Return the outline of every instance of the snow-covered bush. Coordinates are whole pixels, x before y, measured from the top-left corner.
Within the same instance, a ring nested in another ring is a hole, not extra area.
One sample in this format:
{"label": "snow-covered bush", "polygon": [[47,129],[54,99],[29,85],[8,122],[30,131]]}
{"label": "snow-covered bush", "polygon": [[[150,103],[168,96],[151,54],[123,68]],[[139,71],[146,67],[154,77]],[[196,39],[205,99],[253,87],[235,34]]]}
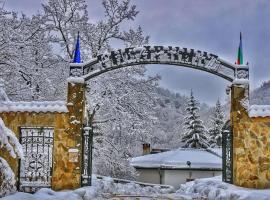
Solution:
{"label": "snow-covered bush", "polygon": [[94,175],[93,180],[93,186],[89,187],[87,187],[81,188],[87,191],[84,197],[85,200],[102,199],[107,199],[111,198],[115,195],[119,194],[124,195],[136,195],[140,196],[147,195],[157,195],[166,194],[174,192],[174,188],[173,187],[163,188],[159,186],[146,186],[144,187],[134,182],[126,183],[127,184],[118,183],[114,183],[113,179],[109,177],[106,177],[102,179],[97,179]]}
{"label": "snow-covered bush", "polygon": [[[68,190],[64,191],[56,192],[48,188],[43,188],[39,190],[33,194],[19,192],[4,198],[6,200],[18,200],[16,199],[25,200],[31,199],[46,200],[94,200],[117,199],[138,199],[135,197],[126,198],[121,196],[129,195],[134,196],[147,196],[152,198],[147,198],[145,199],[172,199],[170,198],[166,198],[167,194],[171,194],[175,191],[173,187],[162,187],[157,185],[153,186],[143,186],[135,182],[123,183],[115,183],[113,179],[109,177],[104,177],[101,179],[93,175],[92,186],[83,187],[75,190]],[[180,193],[176,199],[182,199]],[[165,196],[164,198],[161,196]]]}
{"label": "snow-covered bush", "polygon": [[[2,119],[0,117],[0,148],[2,149],[6,149],[9,153],[11,157],[16,158],[17,156],[22,159],[23,155],[23,152],[22,147],[15,135],[11,130],[6,127]],[[12,170],[7,162],[4,158],[0,157],[0,197],[2,197],[14,192],[15,192],[16,189],[15,184],[16,183],[14,174]]]}
{"label": "snow-covered bush", "polygon": [[180,194],[184,194],[192,197],[192,199],[197,199],[218,200],[255,200],[253,199],[262,200],[269,200],[270,198],[270,190],[268,189],[251,189],[239,187],[234,185],[223,182],[221,176],[217,176],[217,177],[198,179],[194,181],[185,183],[181,185],[180,189],[175,193]]}
{"label": "snow-covered bush", "polygon": [[10,167],[6,161],[6,160],[0,157],[0,184],[1,182],[0,189],[0,197],[2,197],[14,192],[16,190],[15,183],[16,183],[14,174]]}

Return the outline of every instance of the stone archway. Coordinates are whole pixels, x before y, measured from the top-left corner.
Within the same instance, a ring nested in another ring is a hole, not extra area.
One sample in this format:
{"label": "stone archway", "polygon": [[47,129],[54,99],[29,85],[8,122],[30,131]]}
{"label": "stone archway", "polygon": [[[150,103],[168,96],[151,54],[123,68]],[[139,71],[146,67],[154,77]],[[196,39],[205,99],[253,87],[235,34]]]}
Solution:
{"label": "stone archway", "polygon": [[[81,146],[81,136],[83,120],[85,86],[84,82],[103,73],[120,68],[136,65],[147,64],[160,64],[173,65],[192,68],[214,74],[231,82],[231,112],[230,116],[233,138],[232,137],[233,145],[232,165],[233,173],[233,183],[240,186],[255,188],[265,188],[270,187],[270,160],[267,156],[270,152],[270,148],[266,146],[270,141],[261,139],[257,136],[264,130],[264,134],[270,138],[270,117],[263,118],[249,115],[249,110],[252,109],[249,105],[249,70],[248,66],[240,65],[240,66],[232,64],[220,58],[216,55],[197,50],[177,47],[148,46],[142,47],[134,47],[116,50],[102,54],[87,62],[83,63],[70,63],[70,75],[68,87],[68,105],[70,116],[80,121],[80,123],[70,125],[75,138],[77,138],[75,145]],[[254,157],[248,147],[254,147],[256,151],[262,154]],[[80,148],[79,160],[82,160],[82,152]],[[265,127],[268,127],[269,131],[265,131]],[[266,149],[268,153],[264,153]],[[247,166],[251,167],[251,171]]]}
{"label": "stone archway", "polygon": [[[68,189],[72,189],[80,187],[82,183],[81,173],[82,173],[83,142],[82,138],[84,125],[85,105],[85,81],[112,70],[135,65],[148,64],[161,64],[181,66],[203,71],[213,74],[231,82],[230,90],[231,96],[231,110],[230,117],[232,134],[228,140],[232,141],[232,151],[229,152],[232,166],[229,166],[233,173],[230,180],[236,185],[245,187],[256,188],[270,188],[270,105],[249,105],[249,67],[242,65],[238,66],[225,61],[214,54],[210,54],[202,51],[177,47],[147,46],[142,47],[135,47],[117,50],[102,54],[88,62],[78,64],[74,63],[70,63],[70,76],[68,79],[68,91],[67,102],[62,102],[61,113],[56,113],[60,110],[51,110],[46,108],[44,112],[49,111],[53,113],[44,113],[34,114],[32,107],[20,113],[21,109],[14,110],[7,112],[5,105],[0,113],[8,127],[15,131],[18,136],[19,126],[42,126],[46,127],[55,126],[55,131],[53,143],[53,155],[52,178],[51,185],[54,190]],[[14,171],[18,168],[18,160],[11,159]]]}
{"label": "stone archway", "polygon": [[[158,64],[173,65],[182,67],[186,67],[207,72],[220,77],[228,81],[236,83],[236,80],[248,80],[249,74],[248,66],[237,66],[226,61],[218,57],[217,55],[198,50],[168,46],[167,47],[161,46],[145,46],[141,47],[136,47],[114,50],[100,55],[86,63],[72,63],[70,66],[70,76],[72,76],[71,80],[79,82],[83,82],[107,72],[113,70],[130,66],[146,64]],[[228,169],[231,171],[226,174],[232,174],[233,162],[230,162]],[[223,160],[232,160],[232,154],[228,154],[231,157]],[[233,181],[231,176],[230,182]],[[79,79],[73,77],[81,77]]]}
{"label": "stone archway", "polygon": [[87,62],[83,63],[71,63],[70,68],[70,76],[75,77],[81,77],[88,80],[101,74],[115,69],[136,65],[149,64],[159,64],[172,65],[191,68],[204,71],[221,77],[231,82],[237,78],[248,79],[249,75],[249,71],[248,67],[243,65],[239,66],[232,64],[220,58],[216,55],[203,51],[178,47],[148,46],[141,47],[134,47],[122,49],[115,50],[108,53],[100,54],[95,58]]}

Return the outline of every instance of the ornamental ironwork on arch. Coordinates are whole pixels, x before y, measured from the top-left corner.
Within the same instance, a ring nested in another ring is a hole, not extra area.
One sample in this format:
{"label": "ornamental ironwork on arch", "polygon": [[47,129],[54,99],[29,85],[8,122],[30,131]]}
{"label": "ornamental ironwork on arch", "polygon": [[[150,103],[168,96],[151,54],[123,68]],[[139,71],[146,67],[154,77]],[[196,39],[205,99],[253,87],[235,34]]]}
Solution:
{"label": "ornamental ironwork on arch", "polygon": [[184,48],[178,47],[166,46],[144,46],[142,47],[133,47],[122,49],[115,50],[98,55],[97,57],[87,62],[83,63],[71,63],[70,68],[70,76],[77,77],[82,77],[88,80],[101,74],[115,69],[136,65],[149,64],[160,64],[173,65],[187,67],[196,69],[208,72],[214,74],[232,82],[235,78],[242,79],[249,79],[249,71],[248,66],[240,65],[235,65],[228,62],[218,57],[217,55],[198,50]]}

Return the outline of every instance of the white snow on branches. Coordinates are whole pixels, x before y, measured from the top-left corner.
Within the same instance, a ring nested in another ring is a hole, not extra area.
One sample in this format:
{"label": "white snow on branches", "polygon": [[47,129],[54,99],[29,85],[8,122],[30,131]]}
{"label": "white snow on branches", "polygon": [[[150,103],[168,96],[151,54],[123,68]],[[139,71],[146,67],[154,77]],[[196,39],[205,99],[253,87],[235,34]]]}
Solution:
{"label": "white snow on branches", "polygon": [[208,139],[207,135],[207,131],[203,124],[203,120],[200,120],[199,109],[199,104],[193,95],[193,94],[192,90],[191,93],[186,109],[186,113],[184,125],[186,130],[182,138],[182,142],[185,144],[181,147],[201,148],[205,148],[209,147]]}
{"label": "white snow on branches", "polygon": [[3,147],[7,149],[7,150],[13,158],[16,158],[16,155],[18,155],[20,159],[21,158],[23,157],[23,150],[21,145],[16,137],[15,133],[13,133],[10,129],[6,127],[2,119],[0,117],[0,147],[3,148]]}
{"label": "white snow on branches", "polygon": [[210,129],[208,130],[210,138],[210,140],[209,142],[211,147],[221,147],[222,145],[222,129],[224,125],[224,113],[221,105],[219,99],[216,103],[216,105],[214,108],[214,110],[210,119],[211,123]]}
{"label": "white snow on branches", "polygon": [[4,80],[0,78],[0,102],[5,101],[10,101],[7,95],[5,90],[3,89],[4,85],[4,83],[3,85]]}
{"label": "white snow on branches", "polygon": [[0,156],[0,170],[1,168],[0,174],[0,178],[3,179],[2,183],[0,185],[0,197],[8,195],[15,192],[16,190],[15,183],[16,183],[14,174],[13,172],[6,161],[2,158]]}
{"label": "white snow on branches", "polygon": [[[15,133],[13,133],[10,129],[6,127],[2,119],[0,117],[0,148],[8,151],[10,155],[14,158],[18,157],[21,158],[23,157],[23,150],[21,145],[16,137]],[[1,157],[0,158],[0,197],[7,195],[16,191],[15,182],[15,177],[13,172],[6,160]]]}

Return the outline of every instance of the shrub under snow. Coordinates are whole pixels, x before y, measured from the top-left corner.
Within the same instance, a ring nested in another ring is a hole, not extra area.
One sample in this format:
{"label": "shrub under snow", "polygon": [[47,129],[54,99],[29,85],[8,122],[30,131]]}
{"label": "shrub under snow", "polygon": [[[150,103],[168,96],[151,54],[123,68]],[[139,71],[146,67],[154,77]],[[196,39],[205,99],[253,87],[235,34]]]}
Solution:
{"label": "shrub under snow", "polygon": [[217,177],[200,179],[194,180],[196,181],[185,183],[187,184],[182,184],[180,188],[176,193],[180,194],[184,194],[192,196],[195,199],[220,200],[255,200],[253,199],[260,200],[269,200],[270,198],[270,189],[258,190],[260,189],[253,189],[238,187],[221,181],[221,176]]}
{"label": "shrub under snow", "polygon": [[[11,157],[16,158],[17,155],[20,158],[24,157],[23,156],[23,152],[22,147],[15,135],[11,130],[6,127],[2,119],[0,117],[0,148],[2,149],[6,149],[9,153]],[[4,158],[0,157],[0,197],[2,197],[11,193],[15,192],[16,189],[15,184],[16,183],[14,174],[12,170],[7,162]]]}
{"label": "shrub under snow", "polygon": [[107,177],[103,179],[97,179],[94,175],[93,180],[93,186],[84,187],[73,191],[56,192],[46,188],[41,189],[34,194],[23,193],[19,192],[6,197],[2,200],[18,200],[16,199],[25,200],[33,199],[44,200],[86,200],[101,200],[113,198],[116,195],[129,195],[148,196],[152,196],[156,197],[171,193],[174,191],[173,187],[163,188],[159,186],[146,186],[144,187],[139,185],[134,182],[126,183],[128,184],[114,183],[112,178]]}
{"label": "shrub under snow", "polygon": [[2,158],[0,156],[0,184],[1,182],[0,189],[0,197],[2,197],[10,194],[16,191],[15,183],[16,183],[14,174],[7,162]]}

